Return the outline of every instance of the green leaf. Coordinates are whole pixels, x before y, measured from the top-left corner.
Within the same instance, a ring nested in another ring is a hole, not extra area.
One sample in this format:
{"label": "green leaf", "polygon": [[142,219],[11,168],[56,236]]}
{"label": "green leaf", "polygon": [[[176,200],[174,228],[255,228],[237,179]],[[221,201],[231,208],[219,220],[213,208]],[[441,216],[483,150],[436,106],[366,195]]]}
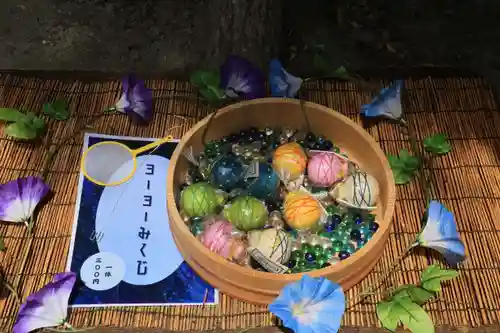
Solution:
{"label": "green leaf", "polygon": [[403,169],[394,169],[393,172],[394,180],[397,185],[403,185],[410,182],[413,178],[413,173]]}
{"label": "green leaf", "polygon": [[332,76],[343,79],[349,79],[351,78],[346,69],[344,66],[341,66],[332,72]]}
{"label": "green leaf", "polygon": [[16,122],[25,117],[23,113],[16,109],[12,108],[0,108],[0,120],[1,120],[9,122]]}
{"label": "green leaf", "polygon": [[416,171],[420,165],[420,158],[410,155],[407,149],[403,149],[399,152],[399,156],[388,154],[387,158],[393,172],[394,180],[396,184],[400,185],[405,184],[411,181],[414,176]]}
{"label": "green leaf", "polygon": [[436,134],[425,139],[424,140],[424,148],[429,152],[436,155],[443,155],[451,151],[451,146],[447,139],[447,135],[441,133],[440,134]]}
{"label": "green leaf", "polygon": [[43,113],[49,116],[54,119],[59,120],[65,120],[69,118],[70,114],[68,108],[68,102],[64,100],[60,99],[58,99],[51,103],[47,103],[43,105]]}
{"label": "green leaf", "polygon": [[190,78],[190,82],[195,86],[200,88],[204,88],[208,86],[210,86],[219,87],[220,83],[220,75],[219,71],[210,71],[198,70],[193,73]]}
{"label": "green leaf", "polygon": [[202,88],[199,89],[200,94],[210,102],[215,102],[220,101],[222,97],[224,94],[223,90],[217,87],[209,86]]}
{"label": "green leaf", "polygon": [[346,80],[351,78],[344,66],[334,67],[329,62],[325,56],[322,52],[319,52],[314,55],[313,60],[313,64],[314,68],[322,74],[322,75],[334,77],[342,79],[346,79]]}
{"label": "green leaf", "polygon": [[393,301],[386,302],[382,301],[376,304],[376,311],[378,318],[383,326],[385,328],[390,331],[394,332],[398,326],[400,322],[399,317],[399,313],[396,311],[394,311],[394,308],[397,303]]}
{"label": "green leaf", "polygon": [[404,285],[397,288],[393,293],[393,298],[410,297],[412,301],[418,304],[422,305],[427,301],[435,296],[434,293],[428,291],[419,286],[412,284],[407,284],[409,285]]}
{"label": "green leaf", "polygon": [[1,252],[5,252],[6,248],[4,242],[3,237],[0,236],[0,250]]}
{"label": "green leaf", "polygon": [[420,165],[420,160],[418,157],[410,155],[409,151],[406,149],[402,149],[399,153],[399,157],[401,161],[404,165],[404,168],[409,171],[413,171],[417,170]]}
{"label": "green leaf", "polygon": [[17,121],[19,122],[12,123],[6,126],[5,130],[5,134],[14,138],[22,140],[30,140],[36,138],[38,133],[36,128],[23,121]]}
{"label": "green leaf", "polygon": [[436,265],[431,265],[424,270],[421,275],[421,286],[425,289],[429,291],[437,293],[441,291],[441,282],[453,279],[458,276],[458,271],[451,269],[444,269]]}
{"label": "green leaf", "polygon": [[412,301],[410,297],[404,297],[393,300],[397,305],[393,306],[393,309],[397,311],[399,315],[399,319],[402,323],[405,326],[414,333],[434,333],[435,329],[432,321],[430,317],[421,306],[416,303]]}

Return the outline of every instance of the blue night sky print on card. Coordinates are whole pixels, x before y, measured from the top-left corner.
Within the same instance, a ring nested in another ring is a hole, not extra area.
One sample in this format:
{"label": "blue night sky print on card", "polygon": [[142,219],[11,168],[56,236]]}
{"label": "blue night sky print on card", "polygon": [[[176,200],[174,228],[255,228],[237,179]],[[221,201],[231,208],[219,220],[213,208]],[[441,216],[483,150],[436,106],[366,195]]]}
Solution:
{"label": "blue night sky print on card", "polygon": [[[80,179],[75,221],[67,269],[78,274],[78,279],[70,301],[71,307],[112,306],[176,305],[189,304],[213,304],[218,302],[218,292],[198,276],[185,262],[175,246],[168,224],[168,218],[166,204],[166,182],[169,160],[177,144],[173,142],[164,144],[152,152],[143,153],[137,157],[137,168],[132,178],[125,183],[115,186],[102,187],[91,182],[81,174]],[[84,149],[100,142],[112,140],[122,143],[132,149],[138,148],[154,140],[128,137],[117,137],[94,134],[86,134],[84,142]],[[119,177],[120,171],[129,168],[125,165],[117,170],[113,177]]]}

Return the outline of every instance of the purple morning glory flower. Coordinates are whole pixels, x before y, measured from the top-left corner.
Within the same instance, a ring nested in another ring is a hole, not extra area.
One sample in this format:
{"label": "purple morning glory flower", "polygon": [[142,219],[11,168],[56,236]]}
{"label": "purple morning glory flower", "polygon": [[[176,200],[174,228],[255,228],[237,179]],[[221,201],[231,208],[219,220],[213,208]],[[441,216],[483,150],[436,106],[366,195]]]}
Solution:
{"label": "purple morning glory flower", "polygon": [[39,202],[47,195],[50,190],[49,186],[40,178],[36,177],[27,177],[25,178],[20,178],[0,185],[0,220],[5,222],[26,223],[30,218]]}
{"label": "purple morning glory flower", "polygon": [[274,59],[270,62],[269,75],[269,81],[271,93],[272,97],[284,97],[295,98],[298,92],[301,87],[303,80],[300,78],[292,75],[286,71],[279,60]]}
{"label": "purple morning glory flower", "polygon": [[252,99],[265,97],[266,94],[265,81],[264,77],[261,71],[247,60],[241,57],[234,55],[229,56],[221,67],[221,80],[220,82],[221,88],[225,90],[225,95],[231,98],[235,98]]}
{"label": "purple morning glory flower", "polygon": [[465,247],[461,240],[457,230],[457,227],[453,213],[447,210],[445,206],[438,201],[432,200],[429,205],[427,212],[427,221],[425,227],[418,237],[414,246],[420,246],[429,248],[439,252],[450,265],[454,266],[465,259]]}
{"label": "purple morning glory flower", "polygon": [[134,75],[130,75],[122,80],[122,86],[123,92],[121,97],[117,102],[115,106],[116,110],[129,115],[135,122],[146,124],[150,122],[152,118],[152,106],[153,100],[152,91],[146,87],[144,81],[137,79]]}
{"label": "purple morning glory flower", "polygon": [[345,309],[345,296],[341,286],[323,277],[313,278],[305,274],[301,280],[287,285],[282,290],[280,294],[273,303],[269,305],[269,311],[281,319],[285,327],[292,329],[296,333],[322,333],[326,332],[333,333],[338,332]]}
{"label": "purple morning glory flower", "polygon": [[18,316],[13,328],[13,333],[27,333],[41,328],[56,327],[66,323],[68,303],[70,295],[76,281],[76,274],[71,272],[67,272],[57,274],[52,281],[36,292],[30,295],[22,305],[19,310]]}
{"label": "purple morning glory flower", "polygon": [[402,91],[403,81],[398,79],[392,86],[383,88],[380,92],[379,95],[374,98],[370,104],[363,105],[361,109],[361,114],[366,117],[371,118],[380,117],[384,117],[395,120],[401,120],[402,116],[401,89]]}

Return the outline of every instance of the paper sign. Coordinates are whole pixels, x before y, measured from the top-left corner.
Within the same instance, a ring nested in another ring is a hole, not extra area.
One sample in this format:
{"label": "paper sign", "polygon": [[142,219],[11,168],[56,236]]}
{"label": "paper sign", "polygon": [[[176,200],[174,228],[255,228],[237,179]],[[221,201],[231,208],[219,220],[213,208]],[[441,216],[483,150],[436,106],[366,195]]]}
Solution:
{"label": "paper sign", "polygon": [[254,162],[247,166],[244,173],[244,177],[245,179],[250,178],[258,178],[259,176],[259,163],[258,161],[254,161]]}
{"label": "paper sign", "polygon": [[[167,190],[166,181],[170,159],[178,143],[173,141],[161,145],[156,149],[139,155],[136,160],[136,170],[130,180],[115,186],[99,186],[90,181],[80,172],[75,218],[66,270],[77,273],[79,281],[70,300],[69,307],[151,306],[188,305],[217,304],[219,292],[198,276],[184,260],[177,248],[170,230],[166,204]],[[93,145],[106,141],[114,141],[122,144],[131,149],[137,149],[157,139],[103,135],[99,134],[85,134],[83,152]],[[121,179],[132,161],[126,161],[113,172],[111,179]]]}
{"label": "paper sign", "polygon": [[279,263],[274,262],[272,261],[264,255],[261,251],[256,248],[249,248],[249,249],[248,253],[265,269],[269,272],[275,273],[277,274],[281,274],[285,273],[288,269],[289,268]]}

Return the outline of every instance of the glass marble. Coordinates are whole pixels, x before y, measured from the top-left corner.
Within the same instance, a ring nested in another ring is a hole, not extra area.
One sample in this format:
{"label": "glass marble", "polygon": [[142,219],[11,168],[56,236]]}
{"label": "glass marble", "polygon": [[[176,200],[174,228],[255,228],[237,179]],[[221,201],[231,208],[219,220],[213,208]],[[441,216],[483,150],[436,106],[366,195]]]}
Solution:
{"label": "glass marble", "polygon": [[[336,252],[338,252],[334,247],[330,247],[330,248],[325,249],[323,255],[327,260],[331,258],[331,257],[335,255]],[[340,250],[340,247],[339,248]]]}
{"label": "glass marble", "polygon": [[305,252],[311,252],[313,251],[313,247],[309,244],[305,243],[302,246],[302,251]]}
{"label": "glass marble", "polygon": [[347,243],[343,245],[341,252],[343,251],[348,253],[350,254],[354,253],[356,249],[355,248],[351,243]]}
{"label": "glass marble", "polygon": [[317,256],[313,253],[307,252],[306,251],[305,256],[306,261],[311,262],[311,261],[315,261],[316,257]]}
{"label": "glass marble", "polygon": [[299,250],[296,250],[292,251],[291,255],[291,259],[296,259],[303,258],[303,252]]}
{"label": "glass marble", "polygon": [[340,252],[343,247],[344,242],[337,240],[336,240],[332,242],[332,250],[336,253]]}
{"label": "glass marble", "polygon": [[345,251],[341,251],[338,256],[340,260],[344,260],[348,258],[350,255],[349,253]]}
{"label": "glass marble", "polygon": [[369,227],[370,231],[375,232],[378,230],[379,226],[377,222],[373,221],[372,220],[369,224]]}
{"label": "glass marble", "polygon": [[322,245],[318,244],[314,245],[313,249],[313,253],[317,256],[319,256],[323,254],[324,249]]}
{"label": "glass marble", "polygon": [[358,229],[353,229],[355,230],[352,230],[350,234],[351,238],[351,239],[356,240],[358,240],[362,238],[362,234],[361,233]]}

